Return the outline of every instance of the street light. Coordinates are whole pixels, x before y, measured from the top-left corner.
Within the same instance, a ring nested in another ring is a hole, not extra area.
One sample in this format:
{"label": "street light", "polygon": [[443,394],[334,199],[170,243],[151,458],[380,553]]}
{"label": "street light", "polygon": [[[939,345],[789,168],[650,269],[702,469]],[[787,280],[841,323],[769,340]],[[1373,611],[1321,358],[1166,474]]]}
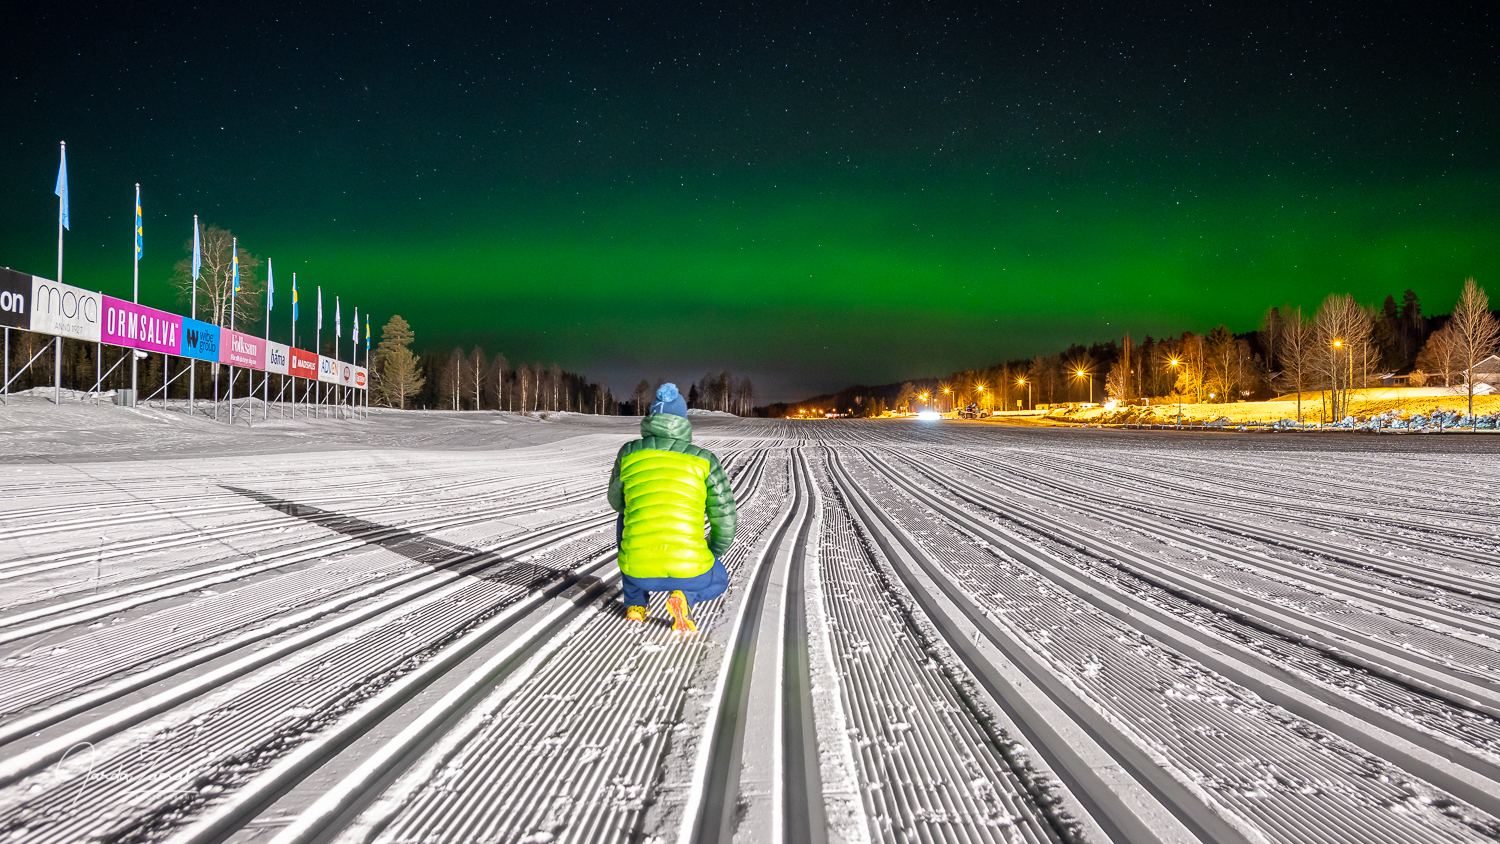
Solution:
{"label": "street light", "polygon": [[[1177,427],[1180,430],[1182,426],[1182,413],[1181,409],[1182,399],[1181,391],[1177,389],[1178,399],[1178,404]],[[1181,364],[1180,360],[1174,358],[1169,361],[1168,366],[1173,369],[1175,377],[1177,369]],[[1174,383],[1174,390],[1176,385]]]}
{"label": "street light", "polygon": [[1079,368],[1074,372],[1074,377],[1079,378],[1087,378],[1089,386],[1089,401],[1091,405],[1093,403],[1092,392],[1092,381],[1091,372],[1088,372],[1081,368]]}
{"label": "street light", "polygon": [[1027,390],[1027,401],[1028,409],[1034,409],[1034,406],[1032,402],[1032,392],[1031,383],[1023,377],[1020,377],[1017,382],[1018,386],[1026,386]]}
{"label": "street light", "polygon": [[[1342,339],[1335,339],[1332,344],[1335,349],[1344,348],[1346,352],[1346,356],[1348,360],[1348,377],[1346,381],[1345,393],[1341,411],[1343,414],[1347,415],[1348,408],[1347,406],[1351,398],[1352,384],[1352,347],[1346,347]],[[1337,389],[1334,390],[1336,408],[1341,404],[1337,399]]]}

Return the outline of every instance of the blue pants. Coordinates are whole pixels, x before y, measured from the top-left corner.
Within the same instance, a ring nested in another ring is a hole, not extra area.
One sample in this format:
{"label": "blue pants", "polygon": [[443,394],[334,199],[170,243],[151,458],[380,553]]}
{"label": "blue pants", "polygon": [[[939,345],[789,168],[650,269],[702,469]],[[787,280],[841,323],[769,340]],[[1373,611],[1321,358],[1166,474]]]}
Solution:
{"label": "blue pants", "polygon": [[[727,590],[728,582],[727,571],[716,554],[713,566],[706,572],[693,577],[680,578],[672,577],[638,578],[622,574],[623,599],[626,606],[646,606],[649,598],[649,592],[682,590],[690,605],[718,597]],[[623,532],[623,515],[617,521],[617,547]]]}

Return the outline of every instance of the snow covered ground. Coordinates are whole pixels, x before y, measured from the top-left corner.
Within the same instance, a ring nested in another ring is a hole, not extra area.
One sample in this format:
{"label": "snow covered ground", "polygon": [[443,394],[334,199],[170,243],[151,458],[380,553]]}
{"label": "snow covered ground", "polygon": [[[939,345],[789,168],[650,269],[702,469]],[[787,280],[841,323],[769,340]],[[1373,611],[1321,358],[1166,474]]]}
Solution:
{"label": "snow covered ground", "polygon": [[909,422],[786,422],[694,415],[698,441],[721,455],[742,508],[727,595],[697,608],[699,635],[675,639],[661,605],[645,627],[624,623],[604,484],[616,448],[635,435],[635,418],[373,411],[370,420],[248,418],[233,428],[172,409],[50,404],[32,396],[0,408],[0,835],[14,842],[1079,841],[1155,842],[1478,841],[1500,838],[1500,440],[1490,437],[1237,436]]}

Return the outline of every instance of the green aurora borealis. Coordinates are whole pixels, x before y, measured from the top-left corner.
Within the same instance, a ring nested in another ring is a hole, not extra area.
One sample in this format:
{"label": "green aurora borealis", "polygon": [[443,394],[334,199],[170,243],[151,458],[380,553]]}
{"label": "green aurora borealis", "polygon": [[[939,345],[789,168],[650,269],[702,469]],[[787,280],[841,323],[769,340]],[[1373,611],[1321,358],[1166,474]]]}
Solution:
{"label": "green aurora borealis", "polygon": [[[1056,351],[1072,343],[1227,326],[1249,331],[1268,306],[1288,301],[1310,308],[1335,290],[1372,302],[1412,287],[1429,313],[1448,311],[1466,275],[1500,293],[1500,222],[1487,135],[1453,138],[1438,104],[1416,129],[1393,116],[1379,144],[1351,135],[1329,144],[1323,122],[1300,123],[1284,109],[1274,126],[1235,114],[1187,144],[1176,131],[1111,119],[1029,140],[999,131],[940,150],[938,141],[807,143],[775,150],[754,138],[754,156],[734,150],[730,129],[696,129],[704,150],[675,139],[673,156],[622,155],[617,165],[600,161],[612,147],[636,148],[637,140],[606,128],[587,138],[588,154],[566,152],[572,129],[545,130],[524,149],[562,148],[545,161],[485,169],[492,153],[453,154],[452,133],[421,152],[438,131],[392,132],[402,155],[317,143],[307,137],[318,126],[348,139],[348,120],[279,125],[287,143],[250,136],[249,113],[226,125],[227,146],[213,146],[217,126],[194,125],[189,143],[155,126],[147,155],[72,112],[7,143],[1,264],[51,276],[55,249],[55,134],[68,137],[74,208],[65,280],[128,296],[131,183],[141,179],[147,215],[142,301],[180,310],[164,283],[190,232],[191,214],[236,231],[247,249],[275,261],[279,294],[273,337],[285,332],[290,274],[298,272],[307,321],[315,284],[383,320],[395,311],[414,323],[422,349],[481,346],[517,361],[555,362],[626,391],[639,377],[693,379],[711,368],[750,373],[760,401],[788,399],[857,382],[880,383]],[[279,101],[249,109],[257,117],[291,108]],[[569,122],[533,113],[530,127]]]}

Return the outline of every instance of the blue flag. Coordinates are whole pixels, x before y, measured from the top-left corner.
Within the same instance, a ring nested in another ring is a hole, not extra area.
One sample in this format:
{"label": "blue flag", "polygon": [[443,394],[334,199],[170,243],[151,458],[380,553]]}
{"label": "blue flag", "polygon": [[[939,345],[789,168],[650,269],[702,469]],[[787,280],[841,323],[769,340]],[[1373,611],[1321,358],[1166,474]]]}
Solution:
{"label": "blue flag", "polygon": [[140,261],[143,251],[143,238],[142,211],[140,197],[140,188],[137,183],[136,189],[135,226],[135,260]]}
{"label": "blue flag", "polygon": [[61,148],[61,155],[55,194],[60,198],[59,213],[59,222],[63,228],[70,229],[69,218],[68,185],[67,179],[65,142]]}
{"label": "blue flag", "polygon": [[200,229],[197,216],[195,214],[194,223],[193,252],[192,259],[192,277],[194,280],[201,278],[201,260]]}
{"label": "blue flag", "polygon": [[369,315],[366,314],[365,334],[367,354],[370,348],[370,336]]}
{"label": "blue flag", "polygon": [[238,265],[237,246],[237,237],[232,242],[232,291],[233,295],[237,295],[240,289],[240,282]]}
{"label": "blue flag", "polygon": [[267,281],[267,312],[269,313],[274,308],[274,277],[271,259],[267,258],[267,265],[268,276]]}

